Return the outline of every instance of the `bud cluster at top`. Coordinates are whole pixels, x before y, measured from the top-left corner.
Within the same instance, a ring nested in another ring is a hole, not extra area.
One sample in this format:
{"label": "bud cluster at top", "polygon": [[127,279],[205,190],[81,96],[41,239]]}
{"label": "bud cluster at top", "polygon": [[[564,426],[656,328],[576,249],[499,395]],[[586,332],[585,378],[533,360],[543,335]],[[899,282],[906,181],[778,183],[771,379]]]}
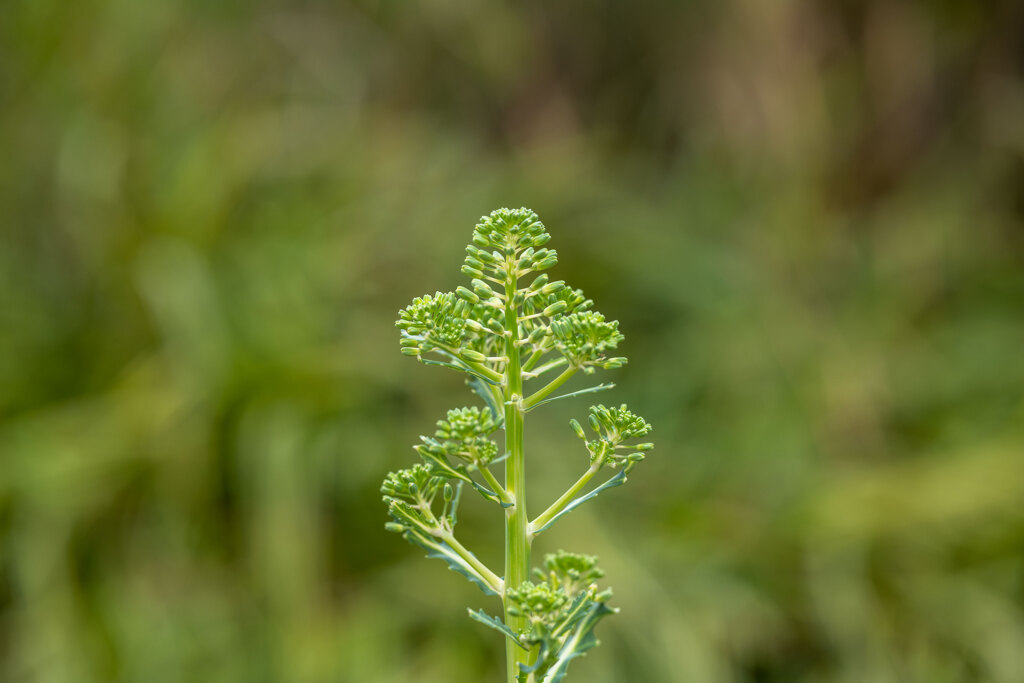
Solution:
{"label": "bud cluster at top", "polygon": [[526,208],[512,209],[502,208],[482,217],[474,229],[471,245],[466,248],[467,255],[462,272],[472,278],[481,278],[488,274],[504,284],[530,272],[544,270],[557,264],[557,254],[555,250],[542,248],[551,238],[536,213]]}

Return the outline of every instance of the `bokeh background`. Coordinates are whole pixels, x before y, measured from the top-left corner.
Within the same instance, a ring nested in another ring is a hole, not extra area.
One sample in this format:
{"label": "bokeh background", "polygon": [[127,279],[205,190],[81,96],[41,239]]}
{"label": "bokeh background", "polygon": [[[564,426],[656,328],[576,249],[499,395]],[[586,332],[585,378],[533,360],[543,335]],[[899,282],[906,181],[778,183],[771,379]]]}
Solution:
{"label": "bokeh background", "polygon": [[[599,626],[603,646],[571,667],[573,681],[610,682],[1021,682],[1024,664],[1024,5],[1013,0],[498,2],[358,0],[7,0],[0,14],[0,680],[15,682],[436,682],[502,680],[501,638],[465,617],[465,606],[498,608],[465,581],[384,530],[378,484],[386,471],[415,461],[410,445],[448,409],[473,400],[454,374],[399,355],[394,314],[414,296],[459,285],[462,250],[478,217],[500,206],[530,206],[546,221],[562,259],[554,274],[585,290],[624,329],[629,363],[603,401],[628,402],[653,421],[658,448],[624,486],[575,513],[537,542],[538,555],[559,548],[600,554],[622,613]],[[534,507],[573,479],[586,458],[565,422],[588,405],[582,398],[535,413],[527,437]],[[468,500],[461,520],[464,540],[497,567],[501,523],[484,501]]]}

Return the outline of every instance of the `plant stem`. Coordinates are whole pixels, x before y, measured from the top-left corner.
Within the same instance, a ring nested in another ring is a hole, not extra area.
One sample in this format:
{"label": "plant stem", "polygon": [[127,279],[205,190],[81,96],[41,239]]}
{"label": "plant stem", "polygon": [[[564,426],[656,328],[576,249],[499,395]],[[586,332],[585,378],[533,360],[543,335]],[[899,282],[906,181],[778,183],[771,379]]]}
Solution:
{"label": "plant stem", "polygon": [[555,378],[547,385],[532,395],[523,402],[523,410],[528,410],[545,398],[574,375],[577,371],[576,367],[570,366],[563,371],[560,375]]}
{"label": "plant stem", "polygon": [[499,595],[503,593],[503,584],[502,579],[495,574],[458,541],[451,532],[442,532],[440,537],[481,576],[482,579]]}
{"label": "plant stem", "polygon": [[[525,496],[525,463],[523,443],[523,413],[520,405],[523,392],[523,384],[520,360],[520,351],[517,344],[518,334],[517,309],[513,301],[516,288],[516,278],[513,274],[505,284],[506,292],[505,324],[506,338],[506,355],[509,359],[506,369],[505,387],[505,426],[507,459],[505,489],[515,503],[506,510],[506,534],[504,592],[503,599],[506,623],[515,633],[524,630],[526,623],[525,617],[509,615],[508,589],[517,587],[528,579],[529,559],[528,519]],[[506,643],[507,683],[516,683],[520,663],[528,664],[530,655],[510,640]]]}
{"label": "plant stem", "polygon": [[529,533],[531,538],[541,529],[547,524],[569,503],[575,498],[577,494],[581,491],[600,468],[600,460],[598,460],[564,493],[545,511],[529,524]]}
{"label": "plant stem", "polygon": [[484,480],[504,503],[509,503],[513,502],[507,491],[500,484],[486,465],[482,465],[478,468]]}

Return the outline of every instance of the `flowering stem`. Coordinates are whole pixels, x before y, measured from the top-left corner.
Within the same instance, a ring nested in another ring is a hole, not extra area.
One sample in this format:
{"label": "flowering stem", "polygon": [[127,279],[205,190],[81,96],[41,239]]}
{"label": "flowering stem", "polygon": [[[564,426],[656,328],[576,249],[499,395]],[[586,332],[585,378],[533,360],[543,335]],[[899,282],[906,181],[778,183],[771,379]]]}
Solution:
{"label": "flowering stem", "polygon": [[[507,300],[505,312],[506,351],[509,361],[506,367],[504,389],[506,450],[507,454],[505,489],[515,502],[506,511],[505,585],[506,591],[503,596],[505,622],[512,631],[518,633],[524,631],[527,625],[524,617],[510,614],[511,605],[507,591],[509,587],[517,587],[528,579],[529,565],[529,553],[528,520],[525,497],[525,461],[523,443],[523,413],[520,406],[523,390],[523,383],[520,362],[520,350],[516,342],[518,326],[517,309],[513,302],[516,286],[516,277],[511,275],[505,285]],[[527,664],[530,654],[509,639],[506,645],[507,683],[516,683],[520,663]]]}

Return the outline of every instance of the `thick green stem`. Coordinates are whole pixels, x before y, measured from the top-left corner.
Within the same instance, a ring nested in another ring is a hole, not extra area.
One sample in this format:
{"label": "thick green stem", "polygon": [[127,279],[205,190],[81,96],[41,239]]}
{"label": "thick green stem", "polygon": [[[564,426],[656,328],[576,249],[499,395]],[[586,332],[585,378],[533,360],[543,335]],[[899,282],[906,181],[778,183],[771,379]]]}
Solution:
{"label": "thick green stem", "polygon": [[[506,542],[504,588],[505,592],[503,598],[506,624],[516,633],[526,627],[525,617],[509,615],[508,589],[517,587],[529,578],[529,543],[525,488],[525,463],[523,443],[523,413],[521,409],[523,386],[518,339],[518,326],[517,311],[513,301],[516,288],[516,280],[514,276],[506,284],[506,308],[505,312],[506,352],[509,361],[506,367],[505,390],[505,426],[507,459],[505,489],[515,504],[506,509]],[[506,643],[507,653],[507,683],[516,683],[520,663],[528,664],[530,655],[510,640]]]}

